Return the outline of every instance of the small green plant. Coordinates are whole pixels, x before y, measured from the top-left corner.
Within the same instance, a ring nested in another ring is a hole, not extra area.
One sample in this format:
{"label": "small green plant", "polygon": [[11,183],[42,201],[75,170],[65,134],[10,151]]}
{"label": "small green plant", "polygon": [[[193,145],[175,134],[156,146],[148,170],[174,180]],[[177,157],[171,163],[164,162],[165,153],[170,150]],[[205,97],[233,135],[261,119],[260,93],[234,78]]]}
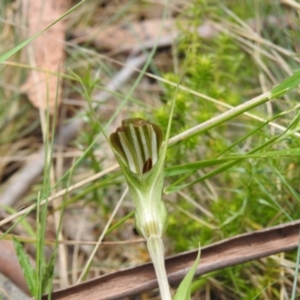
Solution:
{"label": "small green plant", "polygon": [[[118,128],[110,137],[110,143],[126,179],[132,199],[135,205],[135,215],[136,227],[139,232],[146,240],[149,253],[151,257],[155,270],[160,290],[161,296],[163,300],[170,300],[171,296],[166,272],[164,262],[164,247],[162,237],[167,225],[167,211],[161,198],[163,190],[164,170],[164,166],[167,148],[167,139],[162,148],[163,136],[160,127],[155,124],[146,121],[140,118],[122,120],[122,126]],[[174,299],[189,299],[192,280],[199,260],[200,250],[199,254],[192,268],[183,281]],[[168,122],[171,124],[171,117]]]}
{"label": "small green plant", "polygon": [[161,293],[162,299],[167,300],[171,299],[166,272],[164,265],[164,249],[162,239],[163,234],[166,228],[167,220],[167,212],[164,204],[161,198],[163,187],[163,171],[167,144],[161,149],[163,136],[160,128],[156,125],[139,118],[123,120],[122,125],[110,137],[111,145],[118,161],[127,181],[130,193],[136,208],[135,213],[136,226],[141,235],[146,239],[148,250],[155,268],[156,273]]}

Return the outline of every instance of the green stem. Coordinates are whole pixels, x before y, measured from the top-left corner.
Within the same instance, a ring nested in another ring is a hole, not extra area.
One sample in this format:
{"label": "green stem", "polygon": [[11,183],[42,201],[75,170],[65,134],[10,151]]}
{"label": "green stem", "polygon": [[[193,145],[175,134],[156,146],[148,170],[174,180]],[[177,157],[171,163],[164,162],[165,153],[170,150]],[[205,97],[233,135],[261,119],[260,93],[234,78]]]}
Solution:
{"label": "green stem", "polygon": [[169,285],[164,261],[164,246],[161,237],[157,236],[152,236],[147,239],[147,244],[148,250],[152,260],[156,274],[157,279],[162,300],[169,300],[173,299],[171,297]]}

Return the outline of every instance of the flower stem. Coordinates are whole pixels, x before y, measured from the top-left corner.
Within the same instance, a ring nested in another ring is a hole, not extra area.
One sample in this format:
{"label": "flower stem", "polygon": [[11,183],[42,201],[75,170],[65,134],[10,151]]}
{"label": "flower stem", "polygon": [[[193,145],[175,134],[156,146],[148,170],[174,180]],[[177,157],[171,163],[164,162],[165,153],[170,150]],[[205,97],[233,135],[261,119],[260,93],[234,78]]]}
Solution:
{"label": "flower stem", "polygon": [[169,285],[164,261],[164,246],[161,237],[157,236],[150,236],[147,240],[147,244],[148,250],[152,260],[156,274],[157,279],[162,300],[169,300],[173,299],[171,297]]}

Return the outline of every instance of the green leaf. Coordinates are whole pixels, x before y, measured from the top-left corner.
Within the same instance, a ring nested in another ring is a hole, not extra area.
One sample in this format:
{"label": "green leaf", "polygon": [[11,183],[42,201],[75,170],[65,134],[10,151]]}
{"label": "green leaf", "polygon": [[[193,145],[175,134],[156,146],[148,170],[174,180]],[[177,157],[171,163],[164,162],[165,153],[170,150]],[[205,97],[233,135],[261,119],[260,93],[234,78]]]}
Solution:
{"label": "green leaf", "polygon": [[120,220],[110,227],[109,228],[106,233],[106,235],[107,235],[117,228],[121,226],[121,225],[125,223],[125,221],[134,216],[134,211],[133,211],[129,213],[124,217],[120,219]]}
{"label": "green leaf", "polygon": [[191,287],[194,275],[196,271],[197,267],[199,263],[200,257],[201,249],[199,246],[199,249],[197,257],[191,268],[184,278],[182,282],[181,282],[173,299],[174,300],[190,300],[191,298]]}
{"label": "green leaf", "polygon": [[42,285],[42,292],[43,294],[46,290],[49,280],[52,279],[53,275],[53,272],[55,264],[56,255],[56,251],[54,251],[51,256],[50,259],[49,263],[46,266],[43,272]]}
{"label": "green leaf", "polygon": [[15,248],[18,258],[20,264],[29,290],[31,294],[31,295],[35,295],[35,272],[29,261],[29,259],[21,243],[14,236],[13,239]]}
{"label": "green leaf", "polygon": [[299,70],[291,76],[286,79],[285,80],[270,91],[270,99],[277,98],[283,95],[290,90],[295,88],[296,87],[300,84],[300,70]]}
{"label": "green leaf", "polygon": [[245,159],[254,158],[260,159],[267,158],[295,157],[300,156],[300,148],[296,148],[292,149],[280,150],[276,151],[262,152],[254,154],[243,154],[245,155],[237,154],[233,154],[230,156],[219,159],[209,160],[203,160],[192,163],[184,164],[171,167],[165,168],[165,176],[173,176],[195,171],[200,169],[217,165],[230,161]]}
{"label": "green leaf", "polygon": [[227,162],[227,161],[231,159],[223,158],[222,159],[208,160],[203,160],[192,163],[182,164],[183,165],[178,165],[171,167],[165,168],[164,173],[165,171],[165,176],[173,176],[183,174],[189,172],[191,172],[196,171],[200,169],[217,165]]}

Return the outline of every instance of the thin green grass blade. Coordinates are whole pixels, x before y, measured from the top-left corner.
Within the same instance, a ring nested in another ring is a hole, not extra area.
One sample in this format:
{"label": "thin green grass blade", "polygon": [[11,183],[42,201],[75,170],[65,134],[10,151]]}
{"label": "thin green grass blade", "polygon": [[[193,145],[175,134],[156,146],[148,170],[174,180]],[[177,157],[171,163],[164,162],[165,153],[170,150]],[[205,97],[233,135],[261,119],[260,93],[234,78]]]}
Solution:
{"label": "thin green grass blade", "polygon": [[174,300],[190,300],[191,298],[191,287],[194,275],[195,275],[196,270],[199,263],[201,251],[200,246],[199,249],[197,257],[191,268],[182,281],[179,286],[173,299]]}
{"label": "thin green grass blade", "polygon": [[[61,232],[62,228],[62,220],[64,213],[66,205],[66,200],[68,193],[68,191],[66,191],[65,196],[64,194],[62,205],[60,209],[60,215],[58,227],[56,233],[55,245],[54,250],[51,256],[49,261],[45,266],[43,270],[42,282],[41,287],[42,292],[45,293],[47,288],[48,288],[49,293],[48,294],[48,299],[51,299],[51,292],[50,292],[53,288],[53,277],[54,272],[55,262],[57,255],[59,243],[59,236]],[[74,169],[73,165],[70,169],[70,171],[67,184],[66,185],[67,189],[69,188]]]}
{"label": "thin green grass blade", "polygon": [[260,188],[260,189],[265,195],[274,205],[278,210],[279,211],[286,216],[286,217],[289,221],[293,221],[293,220],[285,208],[277,201],[276,197],[266,189],[265,185],[262,184],[258,179],[254,178],[255,181]]}
{"label": "thin green grass blade", "polygon": [[52,280],[54,271],[55,263],[57,253],[58,252],[54,251],[51,256],[49,261],[44,268],[43,272],[41,288],[43,294],[45,292],[49,282]]}
{"label": "thin green grass blade", "polygon": [[[219,174],[225,171],[240,162],[244,158],[239,158],[232,161],[226,163],[222,166],[210,172],[205,175],[198,178],[189,183],[181,184],[183,185],[178,185],[179,182],[181,182],[180,179],[165,189],[165,193],[170,193],[190,186],[198,182],[202,181]],[[283,133],[277,136],[276,136],[265,143],[250,151],[250,154],[253,154],[258,151],[270,145],[286,133],[287,132],[283,132]]]}
{"label": "thin green grass blade", "polygon": [[[44,238],[41,233],[42,231],[42,223],[43,223],[41,219],[41,208],[38,204],[37,206],[36,215],[36,232],[37,230],[36,239],[36,259],[35,280],[35,295],[34,293],[35,298],[39,299],[42,295],[41,288],[42,281],[40,280],[42,277],[42,272],[44,265],[44,257],[43,253],[44,245]],[[40,195],[40,191],[38,194],[38,198],[37,202],[39,203],[40,199],[41,199]],[[47,205],[46,203],[45,208]]]}
{"label": "thin green grass blade", "polygon": [[[164,189],[164,191],[166,194],[177,191],[190,186],[198,182],[202,181],[219,174],[225,171],[241,161],[244,157],[243,155],[243,158],[239,158],[233,161],[226,163],[222,166],[210,172],[205,175],[198,178],[189,183],[187,183],[179,185],[179,182],[180,183],[188,177],[184,176],[183,177]],[[289,131],[296,127],[299,122],[300,115],[300,111],[298,113],[290,123],[286,130],[280,134],[270,139],[270,140],[263,144],[255,148],[249,152],[249,155],[252,155],[256,153],[270,145],[271,145],[277,140],[281,138],[286,135]],[[286,150],[287,154],[289,150]],[[296,151],[297,153],[297,148]],[[292,150],[291,153],[293,152]]]}
{"label": "thin green grass blade", "polygon": [[27,45],[31,42],[36,38],[46,31],[62,19],[80,6],[86,0],[82,0],[82,1],[73,7],[65,13],[52,23],[43,30],[40,32],[39,32],[30,38],[26,40],[12,49],[8,51],[0,56],[0,64],[2,63],[16,53]]}
{"label": "thin green grass blade", "polygon": [[183,164],[165,168],[165,176],[174,176],[179,175],[190,172],[193,172],[204,168],[213,166],[218,165],[229,161],[228,160],[227,158],[223,158],[225,159],[209,160],[205,160],[199,161],[192,163]]}
{"label": "thin green grass blade", "polygon": [[[282,174],[275,166],[274,169],[274,170],[280,180],[280,181],[282,184],[294,199],[296,199],[299,204],[300,202],[300,197],[298,192],[294,187],[290,185],[286,177],[286,174]],[[289,200],[288,203],[286,204],[289,204]]]}
{"label": "thin green grass blade", "polygon": [[126,215],[126,216],[121,219],[116,223],[109,228],[106,233],[106,235],[110,233],[114,230],[119,227],[123,224],[125,223],[125,221],[134,216],[134,211],[131,212]]}
{"label": "thin green grass blade", "polygon": [[[241,143],[254,134],[266,125],[272,120],[276,119],[281,114],[279,114],[261,124],[253,130],[239,139],[223,151],[214,157],[216,159],[227,152],[234,147],[240,143]],[[198,169],[194,169],[192,168],[189,172],[188,170],[184,170],[184,166],[182,172],[185,173],[189,173],[187,174],[186,174],[172,185],[173,186],[174,186],[183,181],[195,173]],[[169,172],[172,174],[166,174],[166,176],[178,175],[182,174],[175,166],[172,170],[167,169],[167,172]],[[199,168],[203,168],[207,166],[211,166],[214,164],[206,161],[203,161],[203,166],[199,166]],[[223,161],[219,160],[215,162],[217,166],[217,164],[222,162]]]}
{"label": "thin green grass blade", "polygon": [[35,272],[29,261],[29,259],[21,243],[14,237],[13,236],[13,240],[18,259],[22,269],[28,288],[31,294],[31,295],[35,295]]}
{"label": "thin green grass blade", "polygon": [[199,279],[197,279],[192,282],[191,289],[191,294],[192,294],[199,290],[205,286],[208,280],[208,278],[206,277],[202,278],[202,277]]}
{"label": "thin green grass blade", "polygon": [[300,83],[300,70],[298,71],[286,79],[270,91],[270,99],[272,99],[280,97],[290,90],[291,90],[297,87]]}
{"label": "thin green grass blade", "polygon": [[184,174],[184,173],[196,171],[204,168],[219,165],[225,163],[229,161],[240,160],[252,158],[262,159],[267,158],[279,158],[296,157],[300,156],[300,148],[296,148],[294,149],[290,149],[274,151],[264,152],[252,154],[246,154],[242,155],[238,154],[234,154],[230,156],[224,158],[212,160],[203,160],[192,163],[184,164],[166,168],[165,171],[165,176],[172,176]]}

